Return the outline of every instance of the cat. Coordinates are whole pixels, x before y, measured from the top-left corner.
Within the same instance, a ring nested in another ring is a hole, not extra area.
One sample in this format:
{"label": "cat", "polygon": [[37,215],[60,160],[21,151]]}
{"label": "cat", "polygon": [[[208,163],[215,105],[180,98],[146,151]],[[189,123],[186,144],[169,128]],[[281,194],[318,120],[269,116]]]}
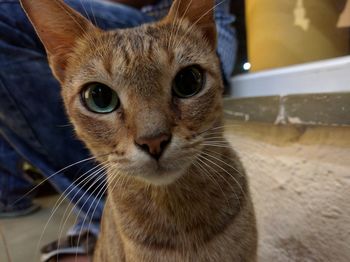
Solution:
{"label": "cat", "polygon": [[216,51],[216,30],[213,11],[215,0],[175,0],[167,16],[160,21],[129,29],[106,31],[99,29],[60,0],[21,0],[22,5],[47,51],[49,63],[54,75],[62,85],[62,94],[66,110],[78,136],[96,157],[107,169],[108,195],[102,219],[101,231],[94,255],[94,262],[119,261],[257,261],[257,234],[254,210],[244,169],[238,157],[223,136],[222,96],[223,84],[219,61]]}

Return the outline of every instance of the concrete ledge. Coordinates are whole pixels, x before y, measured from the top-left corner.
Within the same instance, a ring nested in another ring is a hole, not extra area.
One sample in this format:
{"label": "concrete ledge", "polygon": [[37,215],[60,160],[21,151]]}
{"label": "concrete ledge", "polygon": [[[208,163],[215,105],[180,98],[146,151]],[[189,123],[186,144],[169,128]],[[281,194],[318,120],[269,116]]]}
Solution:
{"label": "concrete ledge", "polygon": [[229,141],[233,136],[246,137],[252,140],[280,147],[291,146],[297,143],[301,145],[312,145],[333,146],[339,148],[345,148],[350,149],[350,126],[328,126],[324,125],[320,126],[312,125],[298,125],[294,124],[282,125],[276,125],[272,123],[253,122],[251,121],[245,122],[228,119],[225,119],[225,133]]}
{"label": "concrete ledge", "polygon": [[242,121],[249,121],[266,123],[283,124],[312,125],[350,126],[350,92],[344,93],[308,94],[281,96],[255,97],[249,98],[226,98],[224,101],[224,111],[226,119]]}

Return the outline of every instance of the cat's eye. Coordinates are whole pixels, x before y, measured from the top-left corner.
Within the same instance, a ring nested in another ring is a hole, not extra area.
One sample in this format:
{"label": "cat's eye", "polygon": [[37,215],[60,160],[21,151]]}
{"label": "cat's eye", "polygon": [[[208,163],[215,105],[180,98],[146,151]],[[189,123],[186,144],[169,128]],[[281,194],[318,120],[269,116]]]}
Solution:
{"label": "cat's eye", "polygon": [[85,85],[82,91],[81,96],[85,106],[91,111],[96,113],[105,114],[110,113],[116,109],[120,106],[120,101],[118,96],[116,92],[111,89],[111,88],[104,84],[95,82],[96,83],[90,83]]}
{"label": "cat's eye", "polygon": [[180,98],[188,98],[193,96],[200,92],[203,87],[204,83],[204,73],[202,69],[202,68],[197,65],[193,65],[184,68],[178,72],[173,82],[173,87],[172,87],[174,95]]}

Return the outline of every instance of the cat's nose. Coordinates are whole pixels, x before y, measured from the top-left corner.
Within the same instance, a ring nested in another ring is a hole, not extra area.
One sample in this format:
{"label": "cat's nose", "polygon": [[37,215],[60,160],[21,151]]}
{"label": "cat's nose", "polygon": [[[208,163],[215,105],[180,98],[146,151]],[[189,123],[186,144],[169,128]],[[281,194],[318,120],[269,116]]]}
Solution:
{"label": "cat's nose", "polygon": [[158,160],[161,156],[167,146],[170,142],[171,138],[171,134],[161,134],[159,135],[147,137],[142,137],[135,139],[135,144],[142,150],[147,153],[155,159]]}

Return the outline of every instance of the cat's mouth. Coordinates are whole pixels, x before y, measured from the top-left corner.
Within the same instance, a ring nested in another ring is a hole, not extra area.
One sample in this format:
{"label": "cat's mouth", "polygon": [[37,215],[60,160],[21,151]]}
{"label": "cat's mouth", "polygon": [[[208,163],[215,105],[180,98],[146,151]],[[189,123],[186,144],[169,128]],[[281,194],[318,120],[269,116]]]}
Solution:
{"label": "cat's mouth", "polygon": [[183,154],[170,158],[162,158],[158,160],[159,161],[149,158],[142,158],[135,160],[124,158],[118,158],[111,156],[109,159],[110,164],[115,172],[119,172],[128,175],[132,177],[139,178],[148,182],[152,184],[159,185],[164,185],[169,184],[173,182],[184,174],[192,162],[188,155]]}

